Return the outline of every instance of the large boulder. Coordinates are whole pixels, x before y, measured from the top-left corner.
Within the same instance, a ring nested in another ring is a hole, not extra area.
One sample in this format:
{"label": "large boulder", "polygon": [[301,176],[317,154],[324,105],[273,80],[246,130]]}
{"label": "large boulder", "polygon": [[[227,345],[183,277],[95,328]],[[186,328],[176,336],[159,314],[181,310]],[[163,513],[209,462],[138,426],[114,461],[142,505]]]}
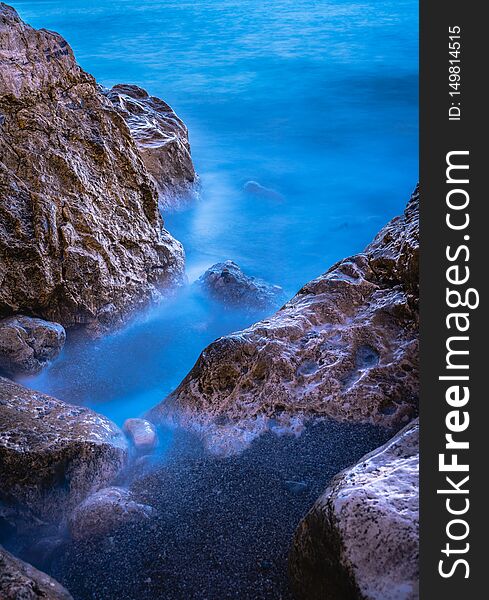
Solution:
{"label": "large boulder", "polygon": [[67,42],[57,33],[32,28],[21,20],[14,9],[2,3],[0,11],[0,317],[21,312],[61,323],[65,326],[90,325],[95,328],[120,322],[128,313],[145,303],[160,297],[162,288],[180,283],[183,277],[184,261],[182,246],[164,229],[158,206],[158,195],[124,119],[99,89],[93,77],[79,67]]}
{"label": "large boulder", "polygon": [[16,316],[0,320],[0,371],[10,375],[15,375],[19,374],[30,375],[37,373],[50,361],[57,357],[63,348],[66,337],[64,328],[59,324],[24,316]]}
{"label": "large boulder", "polygon": [[24,523],[58,523],[76,506],[92,493],[108,485],[119,475],[126,464],[128,452],[125,436],[111,421],[89,409],[70,405],[0,377],[0,505],[4,518],[15,526],[20,517]]}
{"label": "large boulder", "polygon": [[229,259],[223,263],[218,263],[212,266],[197,280],[197,284],[211,297],[227,306],[258,310],[274,307],[276,308],[283,296],[283,289],[278,286],[269,284],[259,279],[246,275],[238,265]]}
{"label": "large boulder", "polygon": [[162,208],[171,207],[178,203],[179,198],[192,192],[196,179],[194,167],[192,162],[187,127],[168,104],[156,97],[151,96],[143,89],[135,85],[119,84],[104,92],[125,119],[136,142],[141,156],[148,171],[153,178],[157,187]]}
{"label": "large boulder", "polygon": [[415,420],[383,446],[362,458],[359,462],[336,476],[328,488],[301,522],[296,532],[290,554],[289,571],[297,599],[311,600],[417,600],[419,596],[418,584],[419,572],[418,560],[419,514],[419,424]]}
{"label": "large boulder", "polygon": [[3,600],[73,600],[70,593],[54,579],[25,562],[15,557],[0,546],[0,598]]}
{"label": "large boulder", "polygon": [[220,338],[205,349],[194,367],[175,391],[149,413],[149,418],[158,422],[170,418],[186,423],[214,423],[247,419],[257,422],[283,415],[321,415],[340,420],[371,423],[398,428],[416,416],[418,408],[418,225],[419,197],[416,189],[403,215],[391,221],[362,253],[341,261],[324,274],[306,285],[274,315],[242,331]]}
{"label": "large boulder", "polygon": [[73,539],[78,540],[94,538],[109,534],[121,526],[146,520],[154,514],[154,509],[147,505],[139,503],[135,500],[129,490],[118,487],[110,487],[98,491],[82,502],[72,513],[69,518],[69,529]]}

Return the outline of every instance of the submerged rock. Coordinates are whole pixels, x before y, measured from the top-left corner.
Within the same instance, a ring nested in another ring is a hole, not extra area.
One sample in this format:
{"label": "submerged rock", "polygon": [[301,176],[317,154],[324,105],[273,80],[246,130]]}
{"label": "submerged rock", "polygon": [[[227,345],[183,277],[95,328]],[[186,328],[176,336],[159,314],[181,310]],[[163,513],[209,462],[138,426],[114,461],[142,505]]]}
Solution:
{"label": "submerged rock", "polygon": [[124,421],[123,430],[129,438],[137,451],[145,451],[154,449],[157,446],[158,440],[155,426],[147,420],[138,418],[131,418]]}
{"label": "submerged rock", "polygon": [[414,421],[383,446],[362,458],[358,463],[339,474],[301,522],[296,532],[290,555],[289,563],[291,579],[298,599],[311,600],[379,600],[417,600],[419,596],[418,584],[419,490],[418,474],[419,458],[418,422]]}
{"label": "submerged rock", "polygon": [[180,283],[183,277],[184,257],[181,245],[164,229],[158,206],[158,195],[125,121],[109,99],[100,92],[94,79],[77,65],[71,48],[59,34],[45,30],[36,30],[23,22],[14,9],[2,3],[0,10],[0,186],[2,200],[0,210],[0,316],[20,313],[38,316],[70,326],[78,325],[109,326],[119,322],[132,310],[159,297],[162,288]]}
{"label": "submerged rock", "polygon": [[3,600],[73,600],[70,593],[54,579],[25,562],[15,557],[0,546],[0,598]]}
{"label": "submerged rock", "polygon": [[69,529],[72,536],[75,540],[87,539],[105,535],[125,524],[136,522],[150,518],[154,511],[152,507],[136,502],[129,490],[117,487],[110,487],[98,491],[86,499],[74,510],[69,519]]}
{"label": "submerged rock", "polygon": [[323,275],[304,286],[295,297],[274,315],[242,331],[220,338],[205,349],[194,367],[175,391],[163,402],[151,411],[149,418],[156,421],[174,418],[183,423],[211,423],[221,414],[236,422],[274,417],[283,413],[299,415],[321,415],[337,419],[399,427],[417,415],[419,385],[418,368],[418,194],[416,190],[403,215],[391,221],[362,253],[339,262]]}
{"label": "submerged rock", "polygon": [[158,98],[151,96],[143,89],[135,85],[119,84],[104,92],[114,105],[121,113],[126,121],[148,171],[156,183],[159,195],[160,204],[163,208],[174,205],[178,200],[178,196],[188,195],[196,181],[196,176],[191,156],[187,127],[168,104]]}
{"label": "submerged rock", "polygon": [[246,275],[237,264],[229,260],[223,263],[218,263],[209,268],[200,278],[197,282],[209,295],[227,305],[232,306],[256,309],[266,309],[277,305],[283,295],[283,289],[278,286],[269,284],[259,279]]}
{"label": "submerged rock", "polygon": [[64,345],[66,337],[64,328],[59,324],[19,315],[0,320],[0,370],[9,375],[22,374],[30,375],[39,372],[50,361],[57,357]]}
{"label": "submerged rock", "polygon": [[66,514],[93,492],[110,484],[125,466],[128,452],[124,434],[108,419],[88,409],[70,405],[0,377],[0,501],[6,519],[14,524],[19,517],[26,523],[59,523]]}
{"label": "submerged rock", "polygon": [[283,201],[284,197],[278,192],[270,188],[264,187],[260,183],[251,180],[246,182],[243,188],[245,192],[260,197],[277,201]]}

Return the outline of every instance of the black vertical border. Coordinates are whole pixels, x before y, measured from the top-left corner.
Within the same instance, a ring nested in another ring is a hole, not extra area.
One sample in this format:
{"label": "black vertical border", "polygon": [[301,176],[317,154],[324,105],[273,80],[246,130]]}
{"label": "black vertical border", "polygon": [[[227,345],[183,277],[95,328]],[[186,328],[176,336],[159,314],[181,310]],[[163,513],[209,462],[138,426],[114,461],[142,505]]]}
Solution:
{"label": "black vertical border", "polygon": [[[489,425],[487,418],[489,398],[485,377],[489,372],[489,330],[483,286],[487,277],[489,254],[488,203],[489,153],[486,147],[488,132],[486,113],[489,108],[489,91],[487,61],[489,54],[489,23],[483,16],[486,6],[482,3],[469,0],[459,1],[420,0],[420,120],[421,268],[420,317],[421,388],[420,559],[420,600],[477,600],[488,594],[482,578],[489,569],[486,565],[489,503],[484,488],[488,489]],[[445,255],[446,245],[460,243],[460,234],[450,233],[445,224],[446,212],[446,153],[453,150],[470,150],[470,183],[465,187],[470,194],[470,285],[480,291],[480,307],[470,312],[470,425],[465,437],[470,441],[470,448],[462,455],[469,463],[470,510],[465,516],[470,526],[469,552],[459,557],[469,560],[470,578],[464,579],[465,570],[459,567],[451,578],[443,579],[438,572],[438,564],[448,539],[445,530],[450,517],[445,506],[445,498],[437,494],[437,488],[443,488],[444,475],[438,472],[438,455],[445,450],[445,416],[448,410],[445,400],[446,384],[437,380],[444,371],[447,333],[445,299],[446,287],[445,272],[448,263]],[[449,121],[449,65],[448,30],[454,26],[461,27],[461,121]]]}

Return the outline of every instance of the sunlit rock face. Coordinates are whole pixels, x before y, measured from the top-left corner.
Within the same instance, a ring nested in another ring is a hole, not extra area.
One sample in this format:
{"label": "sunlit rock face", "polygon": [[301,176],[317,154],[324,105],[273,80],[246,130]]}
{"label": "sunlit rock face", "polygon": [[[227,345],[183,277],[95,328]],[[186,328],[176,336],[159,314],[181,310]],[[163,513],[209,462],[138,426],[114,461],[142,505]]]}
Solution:
{"label": "sunlit rock face", "polygon": [[220,423],[226,421],[225,427],[248,420],[257,422],[283,414],[302,415],[319,415],[341,420],[372,423],[398,428],[416,416],[418,402],[418,195],[417,189],[408,203],[405,213],[388,224],[362,253],[339,262],[323,275],[304,286],[295,297],[273,316],[237,333],[220,338],[205,349],[194,367],[176,390],[149,414],[156,421],[173,418],[185,423],[206,423],[219,428]]}
{"label": "sunlit rock face", "polygon": [[22,316],[0,319],[0,371],[8,375],[31,375],[37,373],[52,360],[58,356],[64,345],[66,337],[65,330],[61,325],[39,319]]}
{"label": "sunlit rock face", "polygon": [[386,444],[363,458],[356,464],[335,477],[328,488],[301,522],[296,532],[290,554],[289,570],[297,598],[307,600],[417,600],[419,596],[418,584],[419,574],[418,560],[419,514],[419,427],[416,419]]}
{"label": "sunlit rock face", "polygon": [[27,526],[33,523],[59,523],[64,516],[93,492],[110,484],[126,465],[128,450],[124,434],[108,419],[88,409],[70,405],[0,377],[0,515],[15,526],[20,519]]}
{"label": "sunlit rock face", "polygon": [[223,263],[218,263],[212,266],[197,280],[196,284],[211,297],[227,306],[259,310],[277,306],[283,295],[283,289],[278,286],[269,284],[259,279],[246,275],[235,262],[228,260]]}
{"label": "sunlit rock face", "polygon": [[54,579],[25,562],[15,557],[0,546],[0,599],[5,600],[73,600],[70,593]]}
{"label": "sunlit rock face", "polygon": [[158,190],[160,205],[163,209],[179,203],[180,198],[192,192],[196,177],[191,155],[187,127],[168,104],[158,98],[151,96],[143,89],[135,85],[119,84],[108,90],[103,91],[126,120],[144,163],[149,173],[153,178]]}
{"label": "sunlit rock face", "polygon": [[94,79],[77,65],[71,48],[60,35],[46,30],[36,30],[21,21],[15,10],[1,3],[0,11],[0,315],[24,313],[61,323],[65,326],[86,325],[106,327],[121,321],[125,315],[151,300],[159,298],[161,289],[180,283],[183,277],[184,257],[181,245],[164,229],[158,206],[158,195],[124,119],[99,89]]}
{"label": "sunlit rock face", "polygon": [[126,524],[138,522],[150,518],[154,511],[152,507],[139,503],[134,500],[130,491],[119,487],[111,487],[100,490],[87,498],[74,510],[69,519],[69,532],[75,540],[99,537],[105,535]]}

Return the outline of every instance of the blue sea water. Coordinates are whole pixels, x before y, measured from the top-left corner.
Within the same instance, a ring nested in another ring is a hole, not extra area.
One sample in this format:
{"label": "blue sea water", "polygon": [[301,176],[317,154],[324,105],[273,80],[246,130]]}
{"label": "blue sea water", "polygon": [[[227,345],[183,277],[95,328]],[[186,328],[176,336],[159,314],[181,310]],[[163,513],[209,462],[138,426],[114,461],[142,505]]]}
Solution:
{"label": "blue sea water", "polygon": [[[201,180],[201,198],[183,209],[164,216],[167,228],[184,244],[187,255],[187,272],[191,282],[213,263],[232,258],[248,273],[284,287],[288,297],[339,259],[361,250],[388,219],[401,212],[416,181],[418,166],[418,3],[413,0],[366,0],[358,3],[341,0],[117,0],[11,0],[23,18],[32,25],[58,31],[71,43],[80,64],[106,86],[124,82],[137,84],[170,103],[188,125],[194,161]],[[218,304],[206,301],[189,286],[176,298],[142,315],[123,330],[93,342],[71,340],[59,358],[46,370],[26,384],[64,399],[91,406],[119,422],[142,413],[172,390],[192,366],[202,349],[216,337],[245,326],[264,315],[225,310]],[[243,188],[251,180],[277,192],[273,195],[252,195]]]}

